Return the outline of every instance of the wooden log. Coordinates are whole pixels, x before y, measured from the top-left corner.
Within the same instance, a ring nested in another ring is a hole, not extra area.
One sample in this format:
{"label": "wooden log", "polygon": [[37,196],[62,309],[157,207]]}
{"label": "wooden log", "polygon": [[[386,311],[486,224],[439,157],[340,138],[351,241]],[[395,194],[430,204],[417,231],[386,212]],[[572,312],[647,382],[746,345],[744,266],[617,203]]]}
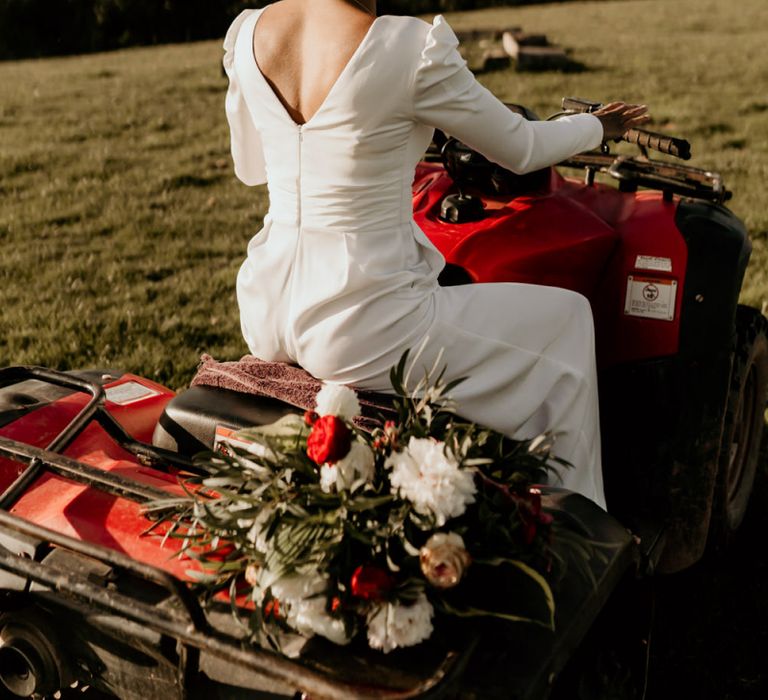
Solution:
{"label": "wooden log", "polygon": [[520,46],[549,46],[550,44],[546,34],[532,34],[521,32],[513,33],[514,38]]}
{"label": "wooden log", "polygon": [[487,72],[506,69],[511,66],[511,57],[501,48],[497,47],[485,50],[482,57],[482,71]]}
{"label": "wooden log", "polygon": [[559,70],[563,70],[567,71],[572,69],[574,65],[565,52],[561,47],[553,46],[527,46],[523,47],[519,47],[516,59],[516,70],[521,72],[528,71]]}
{"label": "wooden log", "polygon": [[472,42],[487,39],[494,41],[499,41],[505,33],[522,33],[522,28],[518,27],[511,27],[507,28],[481,28],[470,30],[458,30],[455,32],[457,37],[461,43],[466,42]]}
{"label": "wooden log", "polygon": [[528,34],[521,31],[505,31],[502,36],[502,45],[507,54],[516,59],[521,47],[536,46],[545,47],[550,45],[545,34]]}

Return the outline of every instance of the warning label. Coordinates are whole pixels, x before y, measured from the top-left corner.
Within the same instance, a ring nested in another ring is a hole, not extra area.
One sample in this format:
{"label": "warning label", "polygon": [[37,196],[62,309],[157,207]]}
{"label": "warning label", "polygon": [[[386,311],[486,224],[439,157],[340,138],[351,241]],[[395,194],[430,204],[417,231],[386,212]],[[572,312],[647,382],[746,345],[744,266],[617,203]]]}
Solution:
{"label": "warning label", "polygon": [[625,314],[629,315],[670,321],[674,319],[677,284],[676,280],[634,276],[628,276],[625,304]]}
{"label": "warning label", "polygon": [[215,432],[214,451],[218,451],[228,453],[227,445],[241,448],[246,450],[254,444],[253,441],[248,440],[238,436],[237,435],[238,430],[220,424],[216,426]]}
{"label": "warning label", "polygon": [[150,398],[159,394],[159,392],[149,388],[138,382],[134,381],[130,381],[105,389],[106,399],[111,402],[118,405],[125,405]]}
{"label": "warning label", "polygon": [[638,269],[668,272],[672,272],[672,262],[671,258],[645,255],[636,255],[635,266]]}

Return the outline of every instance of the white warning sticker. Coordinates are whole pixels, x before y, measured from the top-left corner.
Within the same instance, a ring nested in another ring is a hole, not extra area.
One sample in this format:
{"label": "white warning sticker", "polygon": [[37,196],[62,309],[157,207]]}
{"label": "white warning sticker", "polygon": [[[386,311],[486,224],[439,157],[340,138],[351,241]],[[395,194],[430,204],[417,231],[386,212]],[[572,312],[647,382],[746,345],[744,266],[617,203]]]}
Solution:
{"label": "white warning sticker", "polygon": [[105,392],[107,400],[118,405],[126,405],[152,397],[159,395],[160,392],[145,386],[139,382],[135,381],[128,381],[121,384],[107,388]]}
{"label": "white warning sticker", "polygon": [[625,314],[629,315],[670,321],[674,319],[677,284],[676,280],[634,276],[628,276],[625,304]]}
{"label": "white warning sticker", "polygon": [[635,267],[638,269],[651,270],[667,272],[672,272],[672,258],[643,255],[636,255]]}
{"label": "white warning sticker", "polygon": [[214,451],[228,452],[226,448],[227,445],[247,449],[254,443],[236,435],[238,430],[219,424],[215,427]]}
{"label": "white warning sticker", "polygon": [[235,428],[230,428],[221,424],[217,424],[215,430],[214,447],[214,451],[230,455],[234,454],[232,448],[238,448],[258,457],[264,457],[269,453],[274,459],[274,453],[270,453],[269,449],[260,443],[238,434],[242,430]]}

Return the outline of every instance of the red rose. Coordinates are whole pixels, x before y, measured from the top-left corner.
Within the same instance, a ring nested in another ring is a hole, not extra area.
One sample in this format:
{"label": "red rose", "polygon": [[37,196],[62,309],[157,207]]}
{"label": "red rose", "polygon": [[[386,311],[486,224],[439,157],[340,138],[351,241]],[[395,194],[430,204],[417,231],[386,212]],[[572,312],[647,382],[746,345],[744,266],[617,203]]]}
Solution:
{"label": "red rose", "polygon": [[310,426],[314,424],[317,420],[319,416],[315,411],[310,410],[306,410],[304,414],[304,420],[305,424]]}
{"label": "red rose", "polygon": [[353,596],[367,600],[381,600],[390,591],[394,584],[393,578],[385,571],[379,567],[368,565],[363,565],[356,568],[351,577],[351,592]]}
{"label": "red rose", "polygon": [[332,414],[318,418],[314,423],[307,441],[307,453],[311,460],[319,465],[327,463],[331,464],[345,457],[349,452],[351,445],[351,431],[343,421]]}

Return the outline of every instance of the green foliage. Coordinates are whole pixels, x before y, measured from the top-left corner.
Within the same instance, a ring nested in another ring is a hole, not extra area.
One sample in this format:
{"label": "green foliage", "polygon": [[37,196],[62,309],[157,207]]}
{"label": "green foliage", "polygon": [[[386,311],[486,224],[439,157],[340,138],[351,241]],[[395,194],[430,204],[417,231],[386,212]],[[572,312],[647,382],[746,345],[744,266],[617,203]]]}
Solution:
{"label": "green foliage", "polygon": [[[0,365],[34,363],[65,369],[92,366],[124,368],[180,389],[190,380],[201,352],[231,360],[247,352],[240,332],[234,285],[249,237],[259,229],[267,204],[265,189],[241,186],[233,176],[223,104],[226,85],[220,69],[221,41],[131,50],[72,58],[0,63],[0,339]],[[455,28],[520,25],[568,47],[589,69],[579,74],[494,72],[479,77],[499,97],[528,105],[543,115],[556,111],[563,95],[648,102],[655,117],[654,128],[691,139],[695,165],[719,170],[736,196],[728,205],[745,221],[755,244],[741,300],[759,307],[768,297],[768,120],[768,97],[757,88],[768,83],[764,53],[768,38],[768,5],[762,0],[741,0],[737,13],[729,4],[707,0],[607,0],[476,11],[448,16]]]}

